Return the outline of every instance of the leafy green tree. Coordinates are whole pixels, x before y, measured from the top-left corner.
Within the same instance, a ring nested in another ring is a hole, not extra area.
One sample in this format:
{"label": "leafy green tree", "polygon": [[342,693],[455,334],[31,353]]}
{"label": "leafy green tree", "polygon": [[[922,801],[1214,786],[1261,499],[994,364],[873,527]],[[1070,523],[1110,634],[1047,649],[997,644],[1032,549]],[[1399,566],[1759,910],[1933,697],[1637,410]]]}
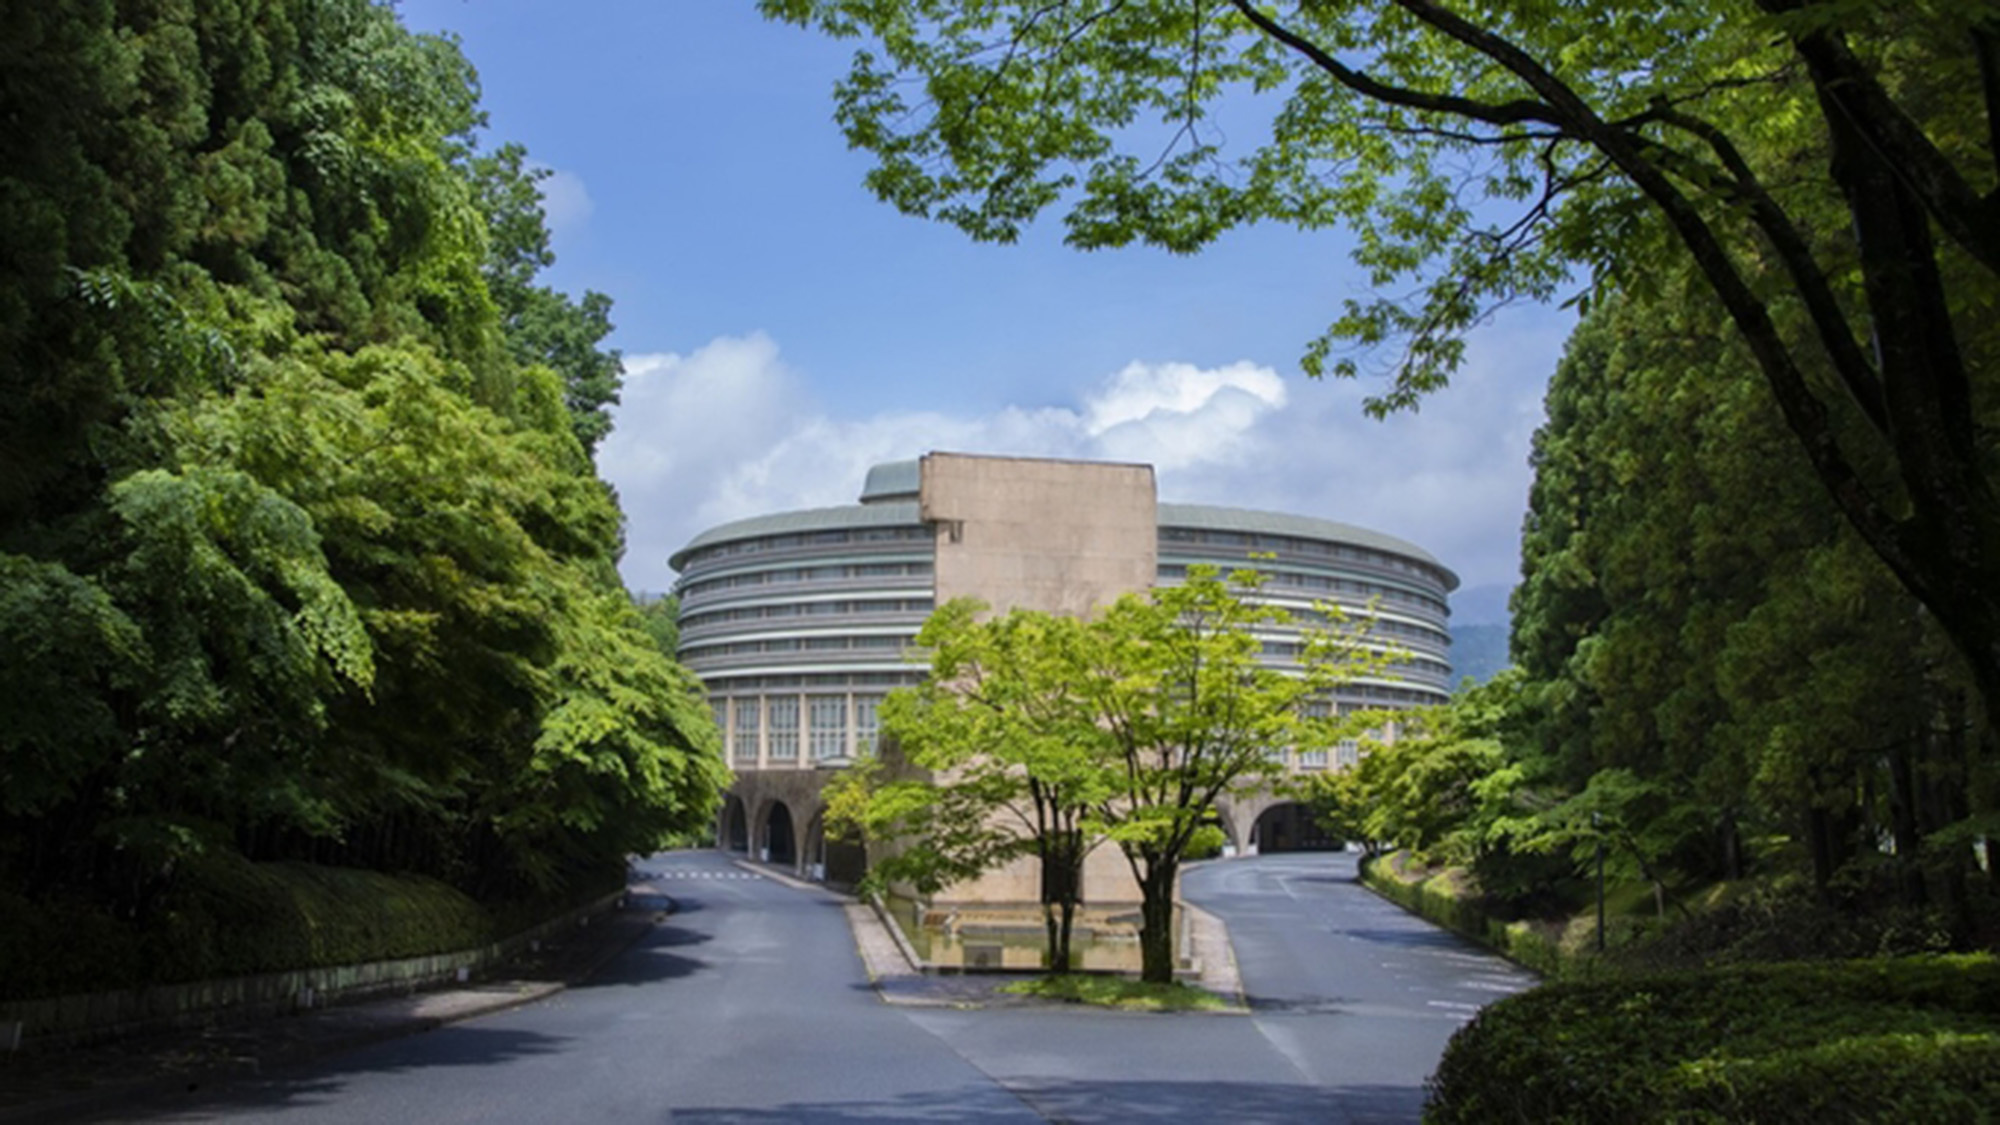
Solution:
{"label": "leafy green tree", "polygon": [[1263,662],[1257,631],[1297,625],[1289,611],[1250,599],[1259,578],[1246,570],[1224,579],[1211,567],[1193,567],[1183,584],[1124,596],[1087,621],[1022,610],[981,622],[977,603],[956,600],[935,612],[918,638],[932,665],[924,685],[892,694],[884,705],[884,729],[923,776],[877,776],[878,766],[837,790],[842,819],[862,827],[872,840],[897,842],[881,871],[933,890],[1024,854],[1039,859],[1051,967],[1063,972],[1085,856],[1103,839],[1119,846],[1141,891],[1142,978],[1171,981],[1174,892],[1183,858],[1219,837],[1213,811],[1220,796],[1268,787],[1284,775],[1282,749],[1326,747],[1350,726],[1323,705],[1333,686],[1353,676],[1381,672],[1397,654],[1366,642],[1366,628],[1350,628],[1335,607],[1319,607],[1329,626],[1302,628],[1298,668],[1284,672]]}
{"label": "leafy green tree", "polygon": [[510,354],[520,363],[545,365],[560,374],[575,437],[591,453],[612,428],[608,408],[617,404],[623,373],[621,353],[599,347],[614,327],[609,318],[612,300],[604,294],[588,290],[580,301],[533,281],[538,271],[554,262],[538,184],[551,170],[532,166],[523,147],[511,144],[469,162],[474,186],[489,217],[490,246],[485,271],[490,292],[499,307]]}
{"label": "leafy green tree", "polygon": [[1211,822],[1217,798],[1269,787],[1284,774],[1281,749],[1327,747],[1346,730],[1340,717],[1321,712],[1333,686],[1357,676],[1381,673],[1396,654],[1366,641],[1366,624],[1352,627],[1336,607],[1318,608],[1328,625],[1301,628],[1297,671],[1281,671],[1263,662],[1257,631],[1299,625],[1287,610],[1251,598],[1260,581],[1254,572],[1240,570],[1225,579],[1212,567],[1191,567],[1183,583],[1121,598],[1080,633],[1072,680],[1082,719],[1078,733],[1095,732],[1094,755],[1112,782],[1092,821],[1124,853],[1141,892],[1142,979],[1162,983],[1172,980],[1172,900],[1184,858],[1217,831]]}
{"label": "leafy green tree", "polygon": [[520,151],[478,155],[476,79],[451,41],[407,33],[391,8],[356,0],[259,0],[231,5],[67,4],[9,13],[0,154],[0,630],[0,883],[40,893],[88,895],[126,915],[151,912],[189,863],[212,851],[429,872],[491,899],[562,890],[677,828],[704,822],[726,774],[697,683],[654,644],[616,576],[621,516],[591,465],[579,417],[604,406],[606,304],[598,298],[558,348],[508,319],[549,255]]}
{"label": "leafy green tree", "polygon": [[644,627],[658,649],[670,658],[677,655],[679,646],[679,602],[677,596],[669,595],[663,597],[643,598],[636,603]]}
{"label": "leafy green tree", "polygon": [[[1995,0],[1913,5],[1833,0],[1595,0],[1587,4],[1417,0],[1173,0],[1064,4],[1027,0],[761,0],[767,16],[869,41],[838,91],[836,117],[851,143],[878,156],[867,183],[901,211],[948,221],[976,238],[1007,242],[1050,205],[1066,207],[1067,241],[1083,249],[1145,243],[1186,254],[1252,221],[1353,228],[1357,262],[1379,287],[1414,288],[1415,298],[1352,302],[1304,355],[1309,373],[1355,374],[1361,362],[1336,347],[1401,344],[1394,382],[1373,409],[1405,407],[1445,383],[1463,356],[1462,335],[1500,303],[1553,296],[1578,266],[1600,283],[1650,288],[1659,265],[1678,264],[1719,306],[1824,496],[1950,639],[1990,712],[2000,698],[2000,509],[1984,427],[1993,410],[1992,353],[1965,336],[1993,304],[2000,261],[1994,121],[2000,117]],[[1261,97],[1270,107],[1264,143],[1232,153],[1220,121]]]}
{"label": "leafy green tree", "polygon": [[[914,833],[902,852],[905,861],[921,856],[957,856],[948,866],[963,877],[1020,854],[1036,859],[1050,971],[1063,974],[1073,968],[1071,937],[1082,894],[1084,860],[1101,839],[1091,814],[1112,792],[1092,715],[1076,706],[1074,677],[1088,625],[1071,618],[1018,609],[992,620],[978,620],[985,607],[962,598],[937,609],[917,636],[916,645],[928,658],[931,673],[920,686],[891,693],[882,706],[883,730],[912,764],[928,772],[943,804],[926,805],[931,831]],[[996,837],[989,827],[997,820],[1003,829]]]}
{"label": "leafy green tree", "polygon": [[[1545,817],[1538,829],[1578,838],[1586,812],[1624,833],[1614,848],[1642,860],[1657,890],[1676,872],[1699,880],[1740,877],[1756,868],[1744,841],[1794,838],[1823,889],[1842,866],[1876,852],[1876,841],[1893,836],[1909,897],[1958,897],[1951,863],[1938,864],[1928,893],[1919,869],[1934,864],[1924,839],[1966,814],[1928,787],[1983,793],[1981,752],[1939,733],[1975,729],[1983,720],[1966,711],[1960,669],[1936,626],[1824,498],[1771,403],[1740,375],[1748,360],[1719,329],[1721,315],[1698,295],[1675,303],[1616,294],[1585,317],[1549,389],[1549,421],[1536,438],[1534,483],[1523,541],[1524,580],[1515,597],[1515,657],[1527,674]],[[1970,869],[1972,852],[1962,847],[1955,864]]]}

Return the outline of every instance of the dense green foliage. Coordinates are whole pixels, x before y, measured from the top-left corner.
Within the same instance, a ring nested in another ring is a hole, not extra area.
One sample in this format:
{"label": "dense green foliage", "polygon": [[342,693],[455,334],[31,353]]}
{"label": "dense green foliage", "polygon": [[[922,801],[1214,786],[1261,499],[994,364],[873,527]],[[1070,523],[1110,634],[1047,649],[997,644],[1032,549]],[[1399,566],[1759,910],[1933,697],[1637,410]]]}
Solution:
{"label": "dense green foliage", "polygon": [[1513,1121],[1986,1122],[2000,1099],[2000,964],[1986,956],[1742,967],[1609,982],[1549,985],[1489,1006],[1452,1041],[1433,1079],[1427,1122]]}
{"label": "dense green foliage", "polygon": [[1549,421],[1536,440],[1536,478],[1523,545],[1524,580],[1517,593],[1516,657],[1532,686],[1532,778],[1569,793],[1600,792],[1587,811],[1613,815],[1649,859],[1704,877],[1738,877],[1755,865],[1749,840],[1796,839],[1820,887],[1887,839],[1898,858],[1905,896],[1964,908],[1971,835],[2000,805],[2000,781],[1963,668],[1934,622],[1841,520],[1813,483],[1767,396],[1741,378],[1745,358],[1715,335],[1717,316],[1698,300],[1677,306],[1618,300],[1601,307],[1580,327],[1549,391]]}
{"label": "dense green foliage", "polygon": [[574,303],[532,283],[550,257],[531,169],[517,147],[479,154],[476,79],[451,41],[407,33],[389,8],[355,0],[261,0],[229,5],[84,0],[10,8],[0,43],[6,130],[0,130],[0,677],[0,883],[36,900],[80,898],[127,917],[167,911],[189,865],[232,855],[426,873],[486,900],[554,890],[707,818],[724,771],[697,683],[658,649],[617,578],[622,517],[588,455],[616,393],[618,358],[595,347],[609,329],[605,298]]}
{"label": "dense green foliage", "polygon": [[1471,882],[1463,868],[1409,870],[1402,865],[1408,853],[1396,852],[1365,855],[1360,863],[1359,880],[1370,889],[1416,915],[1486,945],[1515,962],[1555,980],[1593,975],[1600,966],[1565,947],[1565,935],[1557,926],[1536,920],[1504,920],[1487,909],[1488,898]]}
{"label": "dense green foliage", "polygon": [[35,901],[0,893],[10,921],[0,936],[0,999],[73,994],[157,984],[390,960],[473,949],[502,937],[493,914],[456,889],[430,878],[297,863],[252,864],[226,852],[194,862],[151,917],[141,920],[113,918],[89,902],[62,898]]}
{"label": "dense green foliage", "polygon": [[[1984,717],[1951,644],[1826,500],[1711,304],[1694,293],[1672,302],[1621,295],[1600,302],[1578,329],[1548,391],[1549,419],[1538,435],[1513,638],[1517,669],[1406,725],[1406,738],[1374,750],[1355,772],[1319,781],[1321,814],[1350,838],[1405,846],[1427,865],[1468,869],[1485,910],[1503,918],[1576,912],[1590,892],[1581,877],[1603,847],[1611,883],[1648,886],[1656,920],[1676,930],[1655,951],[1693,959],[1816,952],[1777,940],[1785,914],[1820,917],[1821,955],[1990,944],[2000,920],[1993,869],[1974,845],[2000,812],[2000,771],[1983,736]],[[1695,920],[1698,889],[1751,876],[1776,883],[1714,916]],[[1746,907],[1768,894],[1785,903],[1766,924]]]}

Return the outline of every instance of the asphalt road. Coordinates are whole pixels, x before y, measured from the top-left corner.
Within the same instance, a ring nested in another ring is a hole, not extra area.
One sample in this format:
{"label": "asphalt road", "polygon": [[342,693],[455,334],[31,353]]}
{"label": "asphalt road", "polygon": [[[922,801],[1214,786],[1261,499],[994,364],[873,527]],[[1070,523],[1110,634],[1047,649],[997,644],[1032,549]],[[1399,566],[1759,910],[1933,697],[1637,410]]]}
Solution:
{"label": "asphalt road", "polygon": [[1404,914],[1353,884],[1351,857],[1317,854],[1224,861],[1188,872],[1184,892],[1230,924],[1251,1013],[1152,1015],[1067,1007],[960,1010],[885,1006],[870,987],[835,897],[750,875],[717,853],[675,853],[645,862],[679,911],[588,984],[547,1000],[229,1087],[201,1101],[163,1107],[145,1120],[416,1123],[616,1121],[620,1122],[1105,1121],[1218,1119],[1232,1122],[1415,1121],[1426,1076],[1449,1036],[1480,1003],[1531,983],[1526,975]]}

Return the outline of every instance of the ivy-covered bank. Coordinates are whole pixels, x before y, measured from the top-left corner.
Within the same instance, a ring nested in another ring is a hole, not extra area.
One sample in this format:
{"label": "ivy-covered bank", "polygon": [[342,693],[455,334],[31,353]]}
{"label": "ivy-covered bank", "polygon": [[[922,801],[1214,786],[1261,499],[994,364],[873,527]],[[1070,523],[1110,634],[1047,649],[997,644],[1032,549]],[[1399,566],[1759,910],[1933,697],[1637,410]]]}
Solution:
{"label": "ivy-covered bank", "polygon": [[[231,4],[85,0],[12,6],[0,53],[0,520],[0,940],[11,944],[0,995],[74,986],[79,971],[54,967],[75,951],[112,981],[147,981],[349,954],[385,934],[389,945],[445,946],[488,931],[503,904],[570,900],[667,838],[707,823],[726,772],[698,683],[658,645],[617,577],[623,518],[592,460],[619,388],[607,297],[571,298],[536,283],[551,258],[533,167],[521,149],[484,141],[475,74],[452,40],[407,32],[392,6],[359,0],[251,0]],[[263,908],[302,924],[241,928]]]}
{"label": "ivy-covered bank", "polygon": [[180,882],[164,908],[142,919],[124,919],[90,907],[38,904],[14,894],[0,896],[0,911],[9,921],[0,931],[0,1001],[136,988],[456,953],[485,946],[623,887],[616,876],[578,885],[570,895],[484,906],[435,878],[291,862],[258,864],[227,854],[202,862]]}

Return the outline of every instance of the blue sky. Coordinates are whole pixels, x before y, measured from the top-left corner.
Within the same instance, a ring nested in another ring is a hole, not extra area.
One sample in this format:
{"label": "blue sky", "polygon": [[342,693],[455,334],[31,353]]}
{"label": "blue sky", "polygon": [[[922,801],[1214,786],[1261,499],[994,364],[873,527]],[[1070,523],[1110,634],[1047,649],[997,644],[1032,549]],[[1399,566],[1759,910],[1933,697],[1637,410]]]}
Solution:
{"label": "blue sky", "polygon": [[706,525],[775,509],[852,502],[867,464],[939,449],[1146,461],[1157,465],[1162,499],[1284,510],[1355,523],[1414,540],[1459,572],[1466,585],[1459,621],[1496,620],[1497,593],[1515,581],[1529,439],[1541,416],[1541,394],[1572,319],[1552,309],[1512,309],[1475,337],[1456,385],[1413,414],[1378,423],[1360,412],[1367,385],[1312,382],[1298,373],[1301,348],[1366,281],[1346,260],[1344,235],[1266,227],[1232,233],[1202,255],[1181,259],[1148,249],[1083,254],[1063,248],[1053,214],[1016,246],[976,245],[954,229],[899,215],[860,186],[869,158],[847,150],[832,121],[831,89],[854,47],[759,19],[750,0],[618,0],[562,5],[533,0],[402,0],[397,9],[413,30],[455,32],[481,77],[492,142],[517,140],[555,174],[543,184],[559,262],[544,278],[560,289],[609,293],[629,374],[615,431],[600,452],[600,469],[618,488],[628,517],[627,583],[662,590],[673,580],[666,556]]}

